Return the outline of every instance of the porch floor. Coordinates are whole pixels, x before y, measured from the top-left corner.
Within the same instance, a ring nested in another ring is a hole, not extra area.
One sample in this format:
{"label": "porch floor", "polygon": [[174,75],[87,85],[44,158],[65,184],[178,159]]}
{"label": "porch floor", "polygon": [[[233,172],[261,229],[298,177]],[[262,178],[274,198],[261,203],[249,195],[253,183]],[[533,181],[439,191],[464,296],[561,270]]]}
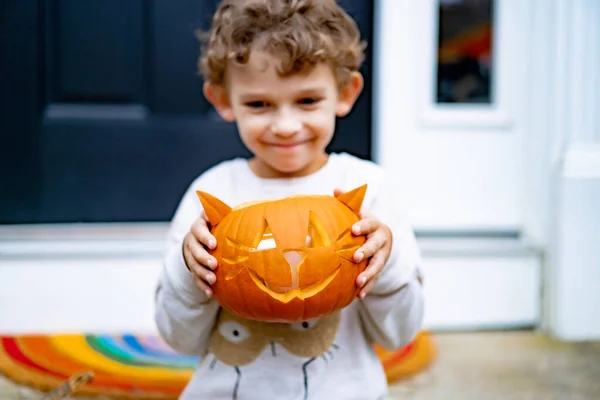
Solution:
{"label": "porch floor", "polygon": [[435,336],[439,349],[438,357],[434,364],[425,372],[405,382],[394,384],[390,390],[390,400],[574,400],[600,400],[600,342],[588,343],[560,343],[533,331],[508,331],[504,332],[440,333]]}

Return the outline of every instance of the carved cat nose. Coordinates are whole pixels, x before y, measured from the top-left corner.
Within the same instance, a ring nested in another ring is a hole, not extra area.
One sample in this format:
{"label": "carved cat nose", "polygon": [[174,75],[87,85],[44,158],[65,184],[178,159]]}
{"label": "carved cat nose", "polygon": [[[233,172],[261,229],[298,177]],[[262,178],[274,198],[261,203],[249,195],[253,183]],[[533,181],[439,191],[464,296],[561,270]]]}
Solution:
{"label": "carved cat nose", "polygon": [[294,268],[295,268],[302,263],[302,262],[306,256],[305,252],[294,250],[287,250],[283,252],[286,259],[289,264]]}

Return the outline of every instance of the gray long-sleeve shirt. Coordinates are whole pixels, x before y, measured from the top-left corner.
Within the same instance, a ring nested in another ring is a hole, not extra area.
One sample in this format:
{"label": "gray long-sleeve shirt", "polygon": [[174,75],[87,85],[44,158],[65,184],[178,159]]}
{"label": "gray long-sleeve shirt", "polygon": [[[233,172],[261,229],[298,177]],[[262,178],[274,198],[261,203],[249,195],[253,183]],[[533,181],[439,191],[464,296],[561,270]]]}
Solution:
{"label": "gray long-sleeve shirt", "polygon": [[[182,395],[182,399],[356,399],[364,400],[385,398],[387,391],[385,374],[373,347],[374,342],[386,348],[399,348],[412,341],[420,329],[423,317],[423,294],[420,282],[420,254],[411,226],[399,211],[398,195],[378,165],[343,153],[331,155],[327,164],[313,175],[292,179],[264,179],[256,177],[242,158],[220,163],[196,179],[183,197],[173,219],[169,235],[166,260],[156,294],[156,323],[163,338],[175,349],[182,353],[202,356],[196,372]],[[366,183],[368,188],[362,207],[389,226],[393,234],[392,252],[371,293],[363,300],[355,300],[338,314],[302,324],[281,324],[277,326],[242,320],[223,311],[215,299],[209,299],[196,287],[186,266],[181,251],[183,238],[202,209],[195,190],[207,191],[232,207],[246,201],[274,199],[299,194],[333,194],[333,188],[351,190]]]}

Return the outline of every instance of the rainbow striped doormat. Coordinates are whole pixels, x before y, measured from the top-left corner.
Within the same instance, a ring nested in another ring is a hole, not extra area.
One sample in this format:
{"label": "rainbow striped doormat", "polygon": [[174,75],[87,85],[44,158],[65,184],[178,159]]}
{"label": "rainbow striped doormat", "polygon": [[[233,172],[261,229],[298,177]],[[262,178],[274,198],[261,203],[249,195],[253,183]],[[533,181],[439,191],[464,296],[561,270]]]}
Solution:
{"label": "rainbow striped doormat", "polygon": [[[81,395],[105,395],[115,399],[142,400],[173,400],[177,398],[191,377],[198,358],[178,354],[158,337],[150,335],[99,335],[72,334],[68,335],[38,335],[0,336],[0,373],[13,382],[31,387],[41,391],[54,393],[52,399],[61,399],[60,390]],[[390,383],[425,369],[435,357],[436,351],[434,343],[429,333],[422,331],[412,343],[398,351],[389,351],[376,347]],[[80,381],[72,380],[79,375]]]}

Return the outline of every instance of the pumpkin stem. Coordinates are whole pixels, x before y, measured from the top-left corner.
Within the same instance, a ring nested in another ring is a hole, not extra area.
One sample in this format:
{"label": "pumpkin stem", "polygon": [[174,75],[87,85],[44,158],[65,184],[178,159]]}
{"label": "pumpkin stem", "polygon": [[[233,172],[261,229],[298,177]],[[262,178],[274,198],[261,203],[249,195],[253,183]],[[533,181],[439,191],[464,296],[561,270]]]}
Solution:
{"label": "pumpkin stem", "polygon": [[358,214],[360,211],[368,185],[365,184],[352,190],[344,193],[338,196],[337,199],[350,208],[354,213]]}
{"label": "pumpkin stem", "polygon": [[231,211],[231,207],[230,207],[217,198],[205,192],[200,191],[196,191],[198,197],[203,207],[208,219],[210,223],[213,227],[222,221]]}

